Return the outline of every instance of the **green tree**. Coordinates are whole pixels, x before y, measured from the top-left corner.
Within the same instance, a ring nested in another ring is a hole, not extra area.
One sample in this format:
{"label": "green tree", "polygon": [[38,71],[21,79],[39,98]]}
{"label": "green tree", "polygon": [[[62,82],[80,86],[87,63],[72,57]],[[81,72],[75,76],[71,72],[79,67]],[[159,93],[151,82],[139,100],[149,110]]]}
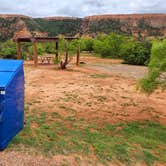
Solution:
{"label": "green tree", "polygon": [[148,75],[144,78],[141,80],[139,85],[140,89],[146,92],[150,93],[152,92],[160,85],[165,88],[166,86],[166,39],[162,41],[157,41],[153,42],[153,44],[151,54],[150,62],[148,66],[149,70]]}
{"label": "green tree", "polygon": [[58,51],[56,49],[55,43],[51,42],[47,42],[49,43],[44,43],[43,47],[44,47],[45,52],[49,54],[54,54]]}

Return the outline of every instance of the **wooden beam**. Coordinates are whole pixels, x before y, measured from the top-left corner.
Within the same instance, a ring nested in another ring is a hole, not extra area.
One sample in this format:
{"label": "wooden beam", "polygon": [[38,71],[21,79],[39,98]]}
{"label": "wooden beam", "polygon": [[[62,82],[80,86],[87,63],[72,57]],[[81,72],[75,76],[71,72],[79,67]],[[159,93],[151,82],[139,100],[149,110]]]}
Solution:
{"label": "wooden beam", "polygon": [[38,57],[37,46],[37,42],[35,41],[33,41],[33,58],[35,67],[39,66],[38,65]]}
{"label": "wooden beam", "polygon": [[[57,40],[57,42],[61,39],[58,37],[18,37],[17,39],[13,39],[15,43],[16,41],[21,42],[30,42],[34,40],[38,42],[56,42]],[[68,41],[72,41],[73,40],[78,39],[80,38],[70,37],[65,37],[64,39]]]}
{"label": "wooden beam", "polygon": [[59,58],[59,44],[60,43],[56,42],[56,60],[60,59]]}
{"label": "wooden beam", "polygon": [[17,59],[21,59],[21,43],[17,41],[16,43],[17,51]]}
{"label": "wooden beam", "polygon": [[65,63],[68,64],[69,55],[68,48],[68,44],[66,40],[65,45]]}
{"label": "wooden beam", "polygon": [[80,44],[78,47],[76,59],[76,65],[79,66],[80,64]]}

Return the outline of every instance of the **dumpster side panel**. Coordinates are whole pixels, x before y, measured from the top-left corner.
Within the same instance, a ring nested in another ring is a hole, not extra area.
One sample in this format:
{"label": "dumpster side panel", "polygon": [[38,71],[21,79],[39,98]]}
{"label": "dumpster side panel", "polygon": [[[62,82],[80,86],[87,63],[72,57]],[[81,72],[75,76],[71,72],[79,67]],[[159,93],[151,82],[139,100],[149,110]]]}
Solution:
{"label": "dumpster side panel", "polygon": [[[5,95],[4,95],[0,93],[0,134],[1,132],[0,137],[0,141],[1,143],[4,139],[3,132],[3,126],[4,116],[5,102]],[[0,92],[3,91],[5,90],[2,88],[0,88]]]}
{"label": "dumpster side panel", "polygon": [[21,130],[23,129],[24,123],[24,73],[23,66],[21,66],[15,73],[15,75],[11,82],[9,84],[5,91],[5,108],[4,115],[3,130],[4,139],[0,146],[0,149],[4,149],[12,138]]}

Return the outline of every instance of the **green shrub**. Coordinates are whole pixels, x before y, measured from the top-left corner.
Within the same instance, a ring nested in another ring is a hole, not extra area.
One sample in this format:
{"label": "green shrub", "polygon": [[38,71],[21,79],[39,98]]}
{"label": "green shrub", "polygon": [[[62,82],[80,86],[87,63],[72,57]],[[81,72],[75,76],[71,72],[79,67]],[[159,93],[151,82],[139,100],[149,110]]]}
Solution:
{"label": "green shrub", "polygon": [[151,44],[148,42],[139,42],[132,41],[125,43],[123,46],[122,52],[124,61],[124,63],[128,64],[137,65],[144,65],[148,63],[150,58]]}
{"label": "green shrub", "polygon": [[156,71],[153,71],[149,72],[149,74],[147,76],[140,80],[140,85],[143,91],[147,92],[148,93],[152,93],[155,88],[156,90],[157,84],[158,86],[158,81],[155,79],[159,77],[159,73],[156,69]]}
{"label": "green shrub", "polygon": [[150,64],[149,62],[149,67],[151,70],[156,69],[158,69],[160,71],[166,71],[166,39],[162,41],[155,41],[153,44],[151,55]]}
{"label": "green shrub", "polygon": [[16,44],[10,40],[7,41],[1,44],[0,49],[0,57],[4,58],[15,59],[16,59],[17,55],[16,57],[17,53],[16,48]]}
{"label": "green shrub", "polygon": [[57,52],[56,48],[55,43],[51,42],[47,43],[44,43],[43,46],[46,53],[51,54],[55,54]]}
{"label": "green shrub", "polygon": [[[38,55],[42,55],[46,52],[45,49],[41,43],[38,43],[37,45],[37,49]],[[28,49],[28,54],[33,55],[33,46],[31,45]]]}
{"label": "green shrub", "polygon": [[80,50],[85,51],[91,52],[95,50],[93,48],[94,40],[95,39],[90,38],[83,38],[80,40],[81,42],[82,49]]}
{"label": "green shrub", "polygon": [[126,41],[126,37],[122,35],[114,34],[116,33],[111,33],[110,35],[106,36],[100,36],[94,41],[94,45],[93,48],[95,52],[96,53],[100,55],[105,58],[105,57],[112,58],[120,58],[122,54],[121,53],[122,46],[125,42]]}
{"label": "green shrub", "polygon": [[166,82],[166,78],[161,78],[161,75],[166,73],[166,40],[162,40],[164,41],[155,41],[152,48],[150,62],[148,66],[149,67],[149,71],[147,76],[141,80],[139,86],[141,89],[142,90],[149,93],[153,92],[159,85],[163,86],[165,89]]}
{"label": "green shrub", "polygon": [[93,48],[95,52],[96,53],[100,55],[102,56],[100,57],[109,57],[110,55],[110,50],[108,44],[104,43],[105,42],[98,40],[96,40],[95,39]]}
{"label": "green shrub", "polygon": [[[1,43],[0,48],[0,57],[8,59],[17,59],[17,54],[16,43],[11,40],[8,40],[8,41]],[[27,59],[27,56],[30,55],[28,54],[33,55],[33,48],[31,43],[21,43],[21,47],[22,59]],[[41,46],[39,43],[39,53],[41,53]]]}

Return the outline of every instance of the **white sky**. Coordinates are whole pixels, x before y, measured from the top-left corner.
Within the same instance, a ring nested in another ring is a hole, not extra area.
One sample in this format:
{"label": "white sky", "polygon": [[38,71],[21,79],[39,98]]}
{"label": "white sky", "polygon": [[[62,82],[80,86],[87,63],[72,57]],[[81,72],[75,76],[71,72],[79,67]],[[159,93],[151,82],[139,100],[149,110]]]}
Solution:
{"label": "white sky", "polygon": [[3,14],[22,14],[34,17],[56,16],[67,16],[82,17],[91,15],[102,14],[119,14],[140,13],[166,13],[166,0],[0,0],[0,13]]}

